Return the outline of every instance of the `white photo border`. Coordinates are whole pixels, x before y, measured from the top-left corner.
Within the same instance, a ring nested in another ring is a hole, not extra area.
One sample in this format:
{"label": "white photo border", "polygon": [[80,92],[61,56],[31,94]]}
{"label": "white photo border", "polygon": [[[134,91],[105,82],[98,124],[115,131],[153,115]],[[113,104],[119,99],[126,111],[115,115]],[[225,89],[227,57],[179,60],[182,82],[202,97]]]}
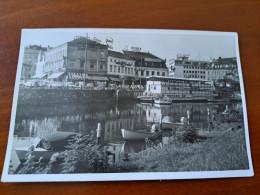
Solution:
{"label": "white photo border", "polygon": [[[253,166],[252,163],[249,138],[247,114],[245,95],[240,58],[239,52],[238,35],[236,32],[225,32],[207,31],[173,30],[142,29],[130,29],[82,28],[78,28],[66,29],[62,28],[60,29],[22,29],[21,38],[19,57],[13,99],[11,118],[8,142],[1,181],[4,182],[52,182],[75,181],[112,181],[135,180],[159,180],[182,179],[192,179],[215,178],[242,177],[249,177],[254,176]],[[61,33],[66,32],[83,33],[87,32],[96,33],[128,33],[151,34],[192,35],[230,36],[234,37],[239,76],[243,110],[244,121],[245,137],[249,167],[249,169],[245,170],[210,171],[182,172],[146,172],[124,173],[95,173],[73,174],[8,174],[9,165],[10,161],[13,142],[14,129],[18,96],[22,67],[23,56],[25,44],[24,36],[29,32],[49,32]]]}

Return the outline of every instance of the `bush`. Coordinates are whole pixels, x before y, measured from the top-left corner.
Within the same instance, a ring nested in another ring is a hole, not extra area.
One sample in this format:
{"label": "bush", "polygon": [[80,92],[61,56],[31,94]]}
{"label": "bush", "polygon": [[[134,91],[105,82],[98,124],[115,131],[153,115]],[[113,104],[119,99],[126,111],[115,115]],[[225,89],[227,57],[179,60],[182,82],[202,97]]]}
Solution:
{"label": "bush", "polygon": [[177,130],[176,135],[179,138],[177,139],[181,139],[183,142],[188,143],[192,143],[196,142],[198,138],[198,134],[195,128],[193,127],[189,124],[186,123],[183,125]]}
{"label": "bush", "polygon": [[92,135],[84,135],[86,136],[80,135],[80,134],[72,138],[69,142],[68,146],[65,148],[69,148],[61,154],[63,161],[61,164],[62,168],[62,173],[91,173],[104,172],[104,171],[106,167],[106,160],[104,152],[100,146],[96,144],[94,133],[90,134]]}

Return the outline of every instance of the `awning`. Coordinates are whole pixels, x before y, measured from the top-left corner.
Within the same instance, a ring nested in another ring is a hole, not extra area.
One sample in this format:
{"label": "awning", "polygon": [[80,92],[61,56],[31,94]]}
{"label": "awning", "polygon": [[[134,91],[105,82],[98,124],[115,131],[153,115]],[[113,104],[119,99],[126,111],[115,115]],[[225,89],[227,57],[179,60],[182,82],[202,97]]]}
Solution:
{"label": "awning", "polygon": [[88,75],[87,80],[98,81],[108,81],[108,78],[106,77],[101,77],[93,76],[89,76]]}
{"label": "awning", "polygon": [[120,82],[121,80],[119,78],[107,77],[112,81]]}
{"label": "awning", "polygon": [[47,78],[49,79],[54,79],[58,78],[64,74],[66,72],[56,72],[58,73],[53,73],[52,75]]}
{"label": "awning", "polygon": [[42,78],[46,76],[48,74],[38,74],[32,77],[33,78]]}

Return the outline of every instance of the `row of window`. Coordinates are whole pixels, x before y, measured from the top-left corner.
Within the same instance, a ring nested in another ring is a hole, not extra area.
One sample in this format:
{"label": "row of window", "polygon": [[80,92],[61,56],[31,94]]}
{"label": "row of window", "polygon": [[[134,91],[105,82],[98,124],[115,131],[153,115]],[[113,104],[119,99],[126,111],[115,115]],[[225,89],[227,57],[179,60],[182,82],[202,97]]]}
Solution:
{"label": "row of window", "polygon": [[[121,61],[119,60],[115,60],[114,58],[114,63],[121,63]],[[128,63],[129,65],[133,65],[135,64],[129,61],[128,62],[124,61],[122,61]],[[110,59],[110,62],[113,62],[113,59]]]}
{"label": "row of window", "polygon": [[[141,76],[155,76],[153,75],[161,76],[166,76],[165,72],[162,72],[162,73],[159,71],[150,71],[146,70],[148,71],[141,70]],[[138,75],[139,70],[138,72],[136,69],[136,75]],[[145,73],[147,75],[144,75],[144,71]]]}
{"label": "row of window", "polygon": [[224,64],[222,65],[214,65],[214,68],[236,68],[236,64]]}
{"label": "row of window", "polygon": [[184,69],[183,73],[196,73],[205,74],[205,71],[185,71]]}
{"label": "row of window", "polygon": [[192,75],[184,75],[184,78],[200,78],[205,79],[206,77],[206,76]]}
{"label": "row of window", "polygon": [[114,65],[110,65],[110,72],[118,73],[133,74],[131,75],[135,74],[133,72],[133,68],[127,67],[123,67]]}

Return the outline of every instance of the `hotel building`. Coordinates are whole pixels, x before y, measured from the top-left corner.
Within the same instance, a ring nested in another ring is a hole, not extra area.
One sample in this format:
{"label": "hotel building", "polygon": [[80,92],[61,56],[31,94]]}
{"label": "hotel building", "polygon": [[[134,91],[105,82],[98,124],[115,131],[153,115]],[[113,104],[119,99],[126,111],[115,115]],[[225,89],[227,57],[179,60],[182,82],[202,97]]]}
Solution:
{"label": "hotel building", "polygon": [[146,77],[153,76],[168,76],[168,68],[166,67],[165,60],[163,60],[156,56],[148,52],[142,52],[128,51],[124,51],[125,54],[129,57],[135,61],[135,74],[136,78],[141,78],[142,80],[142,84],[145,84],[146,78]]}

